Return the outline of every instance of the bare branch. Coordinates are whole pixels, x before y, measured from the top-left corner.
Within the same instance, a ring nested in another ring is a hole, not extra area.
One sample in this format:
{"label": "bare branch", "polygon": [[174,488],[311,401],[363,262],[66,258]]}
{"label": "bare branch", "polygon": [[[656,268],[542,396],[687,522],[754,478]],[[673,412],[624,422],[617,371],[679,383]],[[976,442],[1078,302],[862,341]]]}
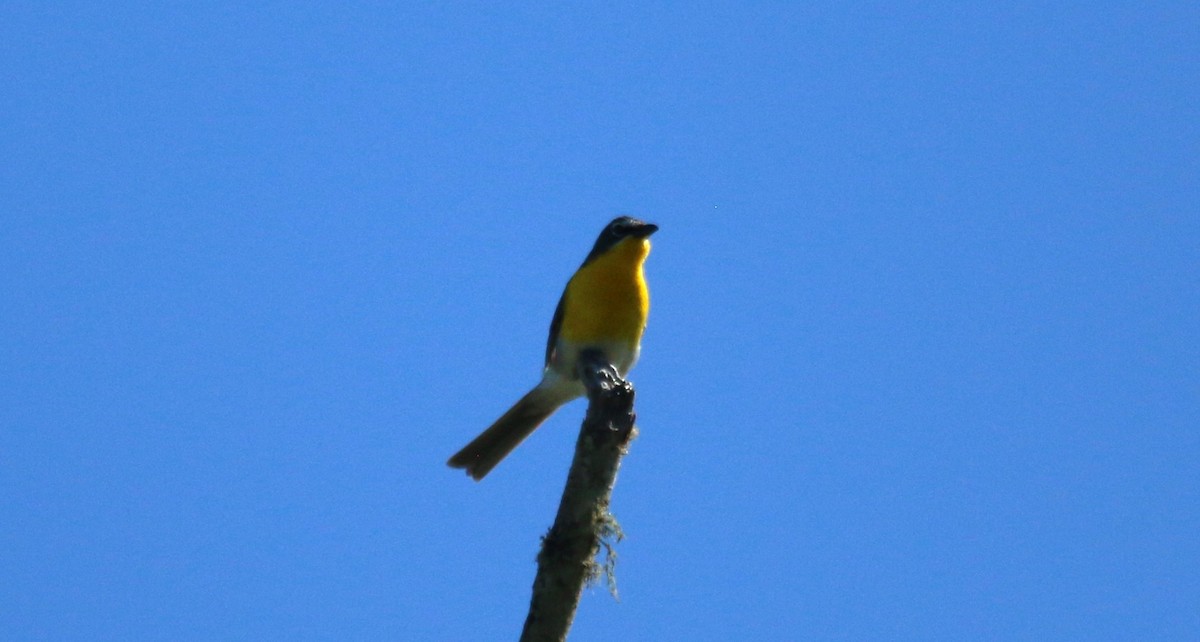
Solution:
{"label": "bare branch", "polygon": [[[554,524],[543,538],[530,608],[521,638],[522,642],[565,642],[585,584],[606,574],[611,590],[615,593],[615,584],[611,573],[615,557],[610,541],[621,539],[620,528],[609,512],[610,498],[621,459],[635,434],[633,405],[635,393],[633,386],[619,376],[597,351],[584,351],[579,360],[579,374],[586,387],[589,405],[576,446],[575,453]],[[604,566],[595,561],[603,541],[608,554]]]}

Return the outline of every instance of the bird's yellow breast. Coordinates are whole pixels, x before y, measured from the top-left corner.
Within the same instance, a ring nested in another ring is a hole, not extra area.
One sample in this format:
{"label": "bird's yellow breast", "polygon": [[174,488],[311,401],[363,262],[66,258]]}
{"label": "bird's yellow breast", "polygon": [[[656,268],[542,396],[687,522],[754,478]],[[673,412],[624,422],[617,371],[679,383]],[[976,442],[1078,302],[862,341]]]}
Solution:
{"label": "bird's yellow breast", "polygon": [[647,239],[626,238],[579,269],[568,284],[560,338],[579,344],[601,341],[620,341],[635,347],[639,342],[646,324],[649,307],[649,295],[643,275],[643,264],[650,250],[650,243]]}

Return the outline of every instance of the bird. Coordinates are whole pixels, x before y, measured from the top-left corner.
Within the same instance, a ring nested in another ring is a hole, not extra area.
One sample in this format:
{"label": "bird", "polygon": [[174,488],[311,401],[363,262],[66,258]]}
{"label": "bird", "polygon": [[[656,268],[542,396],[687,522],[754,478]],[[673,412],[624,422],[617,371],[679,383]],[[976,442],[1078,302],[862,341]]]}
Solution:
{"label": "bird", "polygon": [[623,379],[638,359],[649,310],[649,294],[642,268],[651,248],[649,238],[659,226],[627,216],[619,216],[606,225],[583,262],[567,283],[557,305],[550,325],[541,380],[496,421],[448,460],[449,467],[462,469],[477,482],[483,478],[561,406],[584,395],[585,389],[577,371],[580,355],[589,350],[597,351]]}

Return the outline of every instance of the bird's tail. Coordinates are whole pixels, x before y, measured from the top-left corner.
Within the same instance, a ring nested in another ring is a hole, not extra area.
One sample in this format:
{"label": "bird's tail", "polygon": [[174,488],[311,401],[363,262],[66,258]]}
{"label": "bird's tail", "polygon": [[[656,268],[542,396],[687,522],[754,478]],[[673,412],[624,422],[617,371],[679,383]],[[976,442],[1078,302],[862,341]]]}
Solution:
{"label": "bird's tail", "polygon": [[468,475],[478,481],[485,476],[558,408],[576,395],[565,396],[562,390],[540,384],[526,394],[494,423],[448,460],[449,467],[465,469]]}

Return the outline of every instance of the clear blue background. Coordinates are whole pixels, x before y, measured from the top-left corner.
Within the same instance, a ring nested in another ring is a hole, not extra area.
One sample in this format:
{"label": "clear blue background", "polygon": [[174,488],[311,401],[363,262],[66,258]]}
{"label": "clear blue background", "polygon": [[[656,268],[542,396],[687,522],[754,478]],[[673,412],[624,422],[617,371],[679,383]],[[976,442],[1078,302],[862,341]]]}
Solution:
{"label": "clear blue background", "polygon": [[662,225],[647,267],[655,301],[635,380],[641,432],[623,466],[613,505],[628,537],[619,546],[619,603],[597,587],[584,596],[572,640],[1200,640],[1200,6],[1193,2],[983,5],[798,3],[460,4],[5,3],[0,15],[0,636],[7,640],[514,640],[525,616],[539,538],[552,521],[583,407],[571,404],[479,485],[443,462],[538,379],[546,326],[564,283],[609,218],[627,212]]}

